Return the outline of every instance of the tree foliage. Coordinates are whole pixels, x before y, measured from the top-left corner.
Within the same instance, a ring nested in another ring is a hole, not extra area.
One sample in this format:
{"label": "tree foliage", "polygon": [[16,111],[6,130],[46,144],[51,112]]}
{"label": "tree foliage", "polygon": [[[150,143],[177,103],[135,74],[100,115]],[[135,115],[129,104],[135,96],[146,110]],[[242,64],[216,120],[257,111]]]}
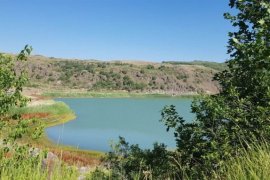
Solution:
{"label": "tree foliage", "polygon": [[31,47],[26,46],[24,50],[22,50],[20,54],[15,58],[11,56],[4,54],[0,54],[0,120],[4,120],[8,115],[9,110],[13,107],[16,106],[20,107],[24,106],[27,101],[27,99],[26,98],[22,96],[21,92],[23,87],[27,81],[27,79],[23,71],[17,72],[19,71],[16,72],[15,68],[16,62],[21,61],[26,61],[27,57],[30,53],[31,51]]}
{"label": "tree foliage", "polygon": [[259,142],[263,139],[270,142],[270,4],[269,0],[230,0],[230,6],[236,9],[238,14],[234,15],[227,13],[224,14],[225,18],[230,20],[236,31],[229,33],[228,52],[232,58],[227,63],[229,68],[216,75],[214,79],[220,83],[222,89],[219,94],[204,98],[193,102],[192,107],[192,112],[196,114],[196,120],[191,123],[185,123],[175,110],[174,106],[165,107],[162,112],[162,119],[169,128],[174,128],[177,145],[177,149],[181,155],[181,165],[185,167],[190,176],[199,177],[203,175],[210,175],[212,170],[218,169],[223,164],[225,160],[238,154],[239,149],[248,147],[248,143],[255,141]]}
{"label": "tree foliage", "polygon": [[111,175],[112,179],[168,179],[166,178],[179,179],[179,173],[178,167],[174,165],[171,161],[173,157],[173,152],[167,151],[166,146],[162,144],[155,143],[152,150],[148,149],[143,150],[137,145],[129,145],[122,136],[119,139],[119,143],[113,146],[113,151],[108,153],[103,160],[105,167],[112,170]]}
{"label": "tree foliage", "polygon": [[[5,54],[0,54],[0,131],[1,143],[2,145],[0,149],[2,158],[2,152],[5,152],[9,150],[11,146],[14,146],[15,150],[22,151],[23,147],[19,147],[15,140],[22,137],[23,135],[27,133],[34,138],[37,138],[42,132],[42,127],[38,126],[38,121],[34,119],[28,120],[23,120],[20,118],[20,114],[15,113],[11,113],[12,108],[19,108],[25,106],[29,99],[22,95],[22,91],[24,86],[27,82],[27,77],[23,69],[19,68],[18,64],[26,61],[32,50],[31,46],[26,46],[16,57]],[[30,132],[30,126],[33,127]]]}

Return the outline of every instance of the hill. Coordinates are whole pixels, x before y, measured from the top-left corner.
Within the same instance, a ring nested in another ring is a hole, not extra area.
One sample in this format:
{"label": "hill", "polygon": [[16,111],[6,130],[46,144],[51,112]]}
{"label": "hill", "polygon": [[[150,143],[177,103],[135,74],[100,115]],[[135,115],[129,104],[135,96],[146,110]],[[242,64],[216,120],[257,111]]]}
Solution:
{"label": "hill", "polygon": [[28,63],[18,65],[18,69],[23,67],[27,69],[30,79],[29,87],[38,87],[58,89],[82,89],[90,91],[99,91],[103,90],[110,91],[114,90],[117,91],[122,90],[130,92],[162,93],[178,95],[185,94],[208,93],[212,94],[218,92],[218,87],[217,83],[212,81],[212,78],[215,73],[226,68],[225,64],[200,61],[192,62],[165,62],[161,63],[143,62],[113,61],[108,62],[93,60],[62,59],[37,55],[30,57]]}

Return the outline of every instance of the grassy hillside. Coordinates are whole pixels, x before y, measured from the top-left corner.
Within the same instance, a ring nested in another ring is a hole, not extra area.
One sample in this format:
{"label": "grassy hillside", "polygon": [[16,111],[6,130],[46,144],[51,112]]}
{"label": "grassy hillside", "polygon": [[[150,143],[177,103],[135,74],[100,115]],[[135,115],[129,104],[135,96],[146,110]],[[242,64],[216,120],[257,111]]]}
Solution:
{"label": "grassy hillside", "polygon": [[227,68],[226,64],[224,63],[211,62],[207,61],[202,61],[197,60],[189,62],[183,61],[163,61],[162,63],[166,64],[179,65],[198,65],[208,67],[214,69],[218,71],[221,71]]}
{"label": "grassy hillside", "polygon": [[107,62],[91,60],[67,60],[63,59],[49,58],[42,56],[32,56],[28,62],[24,65],[20,64],[21,69],[23,65],[27,70],[30,78],[30,82],[29,86],[36,87],[47,87],[55,89],[67,88],[84,89],[91,91],[98,91],[105,90],[109,91],[113,90],[117,91],[122,90],[130,92],[145,92],[156,93],[179,94],[214,93],[218,92],[218,88],[217,83],[213,82],[212,78],[215,73],[225,68],[225,65],[205,62],[196,63],[192,62],[188,63],[184,62],[149,63],[147,62],[131,62],[117,61]]}

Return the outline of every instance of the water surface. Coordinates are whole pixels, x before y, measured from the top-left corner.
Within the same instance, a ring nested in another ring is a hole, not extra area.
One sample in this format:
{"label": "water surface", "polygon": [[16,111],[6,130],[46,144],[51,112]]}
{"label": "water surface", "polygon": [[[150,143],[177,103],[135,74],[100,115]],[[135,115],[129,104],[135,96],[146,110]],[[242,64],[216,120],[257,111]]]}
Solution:
{"label": "water surface", "polygon": [[56,100],[62,101],[69,105],[70,107],[75,113],[77,117],[76,119],[65,124],[52,127],[46,129],[47,136],[57,143],[74,146],[82,149],[86,149],[102,151],[109,151],[111,142],[117,142],[119,136],[125,137],[127,141],[133,144],[138,144],[143,148],[151,148],[153,143],[156,142],[165,143],[168,147],[173,148],[176,146],[172,132],[166,132],[166,128],[160,120],[161,118],[161,111],[164,106],[173,104],[176,105],[177,111],[187,120],[191,121],[194,117],[190,112],[191,99],[156,98],[86,98],[65,98]]}

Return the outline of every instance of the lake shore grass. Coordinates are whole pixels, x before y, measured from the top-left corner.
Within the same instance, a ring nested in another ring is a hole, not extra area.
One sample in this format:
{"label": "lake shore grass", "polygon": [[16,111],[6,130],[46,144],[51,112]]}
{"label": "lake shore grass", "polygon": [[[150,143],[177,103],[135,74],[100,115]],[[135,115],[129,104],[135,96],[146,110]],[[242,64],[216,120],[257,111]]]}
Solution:
{"label": "lake shore grass", "polygon": [[[36,147],[43,149],[47,149],[53,152],[61,157],[66,162],[70,164],[91,165],[98,165],[100,159],[104,154],[103,152],[88,150],[84,150],[76,148],[77,147],[63,145],[52,141],[48,138],[45,131],[40,138],[34,141],[31,137],[26,136],[20,141],[23,143],[29,143]],[[75,119],[76,117],[75,113],[70,109],[70,107],[63,102],[56,102],[56,100],[53,104],[47,105],[41,105],[26,107],[21,108],[12,110],[14,114],[15,112],[21,114],[23,119],[36,118],[40,120],[44,124],[45,128],[63,124],[67,122]]]}
{"label": "lake shore grass", "polygon": [[111,92],[105,91],[68,91],[64,90],[62,91],[50,91],[44,92],[43,91],[42,96],[53,98],[190,98],[199,97],[202,95],[196,94],[191,94],[193,93],[187,94],[179,94],[175,95],[163,93],[156,93],[136,92],[116,91],[109,91]]}

